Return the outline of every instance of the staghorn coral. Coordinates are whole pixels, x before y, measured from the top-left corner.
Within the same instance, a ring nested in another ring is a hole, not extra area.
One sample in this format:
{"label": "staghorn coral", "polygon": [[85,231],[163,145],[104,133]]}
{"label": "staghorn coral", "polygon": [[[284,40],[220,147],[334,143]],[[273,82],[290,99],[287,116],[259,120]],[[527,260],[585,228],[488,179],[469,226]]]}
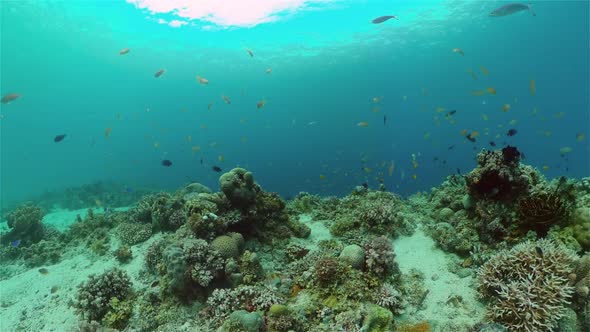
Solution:
{"label": "staghorn coral", "polygon": [[250,311],[261,310],[266,311],[274,304],[284,303],[284,299],[279,295],[277,291],[269,286],[259,286],[241,285],[234,289],[218,288],[213,291],[207,300],[207,304],[212,314],[219,317],[225,317],[233,311],[243,309]]}
{"label": "staghorn coral", "polygon": [[565,306],[569,304],[574,289],[568,285],[568,275],[573,271],[573,267],[576,257],[574,253],[545,239],[535,241],[529,241],[516,245],[512,249],[500,251],[482,266],[478,271],[479,291],[482,296],[489,300],[487,316],[492,320],[503,325],[513,331],[552,331],[556,326],[557,322],[562,316]]}
{"label": "staghorn coral", "polygon": [[79,285],[77,297],[74,302],[74,306],[77,312],[83,316],[88,322],[93,321],[101,321],[109,311],[111,309],[110,305],[111,301],[115,298],[119,301],[127,300],[132,295],[131,282],[126,272],[117,268],[113,268],[100,275],[91,275],[86,282]]}

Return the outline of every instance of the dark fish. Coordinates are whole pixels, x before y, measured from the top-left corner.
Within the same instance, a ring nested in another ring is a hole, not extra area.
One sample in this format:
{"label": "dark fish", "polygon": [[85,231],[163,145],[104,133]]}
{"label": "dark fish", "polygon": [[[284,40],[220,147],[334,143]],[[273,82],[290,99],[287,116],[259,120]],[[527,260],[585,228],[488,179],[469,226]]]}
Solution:
{"label": "dark fish", "polygon": [[448,148],[448,150],[450,150],[454,149],[455,145],[450,145]]}
{"label": "dark fish", "polygon": [[458,175],[461,175],[461,171],[458,167],[456,170]]}
{"label": "dark fish", "polygon": [[383,120],[384,125],[386,125],[387,119],[386,115],[384,115]]}
{"label": "dark fish", "polygon": [[435,156],[433,159],[433,161],[438,161],[439,158]]}
{"label": "dark fish", "polygon": [[517,130],[515,129],[509,129],[507,133],[507,136],[513,136],[517,134]]}
{"label": "dark fish", "polygon": [[7,94],[2,97],[1,102],[3,104],[7,104],[15,100],[20,97],[20,95],[15,93],[9,93],[11,94]]}
{"label": "dark fish", "polygon": [[471,135],[464,136],[467,137],[465,138],[472,142],[476,142],[476,139],[475,138],[470,136]]}
{"label": "dark fish", "polygon": [[54,286],[50,289],[50,293],[52,294],[56,293],[59,289],[59,286]]}
{"label": "dark fish", "polygon": [[453,115],[457,112],[456,110],[453,110],[449,111],[446,115],[446,117],[449,117]]}
{"label": "dark fish", "polygon": [[168,167],[172,166],[172,162],[169,160],[164,160],[161,162],[162,166],[167,167]]}
{"label": "dark fish", "polygon": [[43,275],[47,275],[49,272],[49,270],[45,268],[41,268],[37,271]]}
{"label": "dark fish", "polygon": [[212,166],[211,169],[216,172],[221,172],[222,170],[220,167],[216,166]]}
{"label": "dark fish", "polygon": [[61,142],[66,136],[66,134],[63,134],[55,136],[54,141],[55,142]]}
{"label": "dark fish", "polygon": [[17,248],[21,242],[22,241],[18,239],[13,241],[9,244],[13,247]]}
{"label": "dark fish", "polygon": [[157,78],[159,78],[164,72],[165,74],[165,69],[162,69],[158,70],[158,71],[154,73],[154,77]]}
{"label": "dark fish", "polygon": [[388,20],[393,18],[394,19],[398,19],[397,16],[393,15],[389,15],[387,16],[381,16],[374,19],[372,21],[373,24],[379,24],[384,22]]}
{"label": "dark fish", "polygon": [[541,248],[538,246],[535,247],[536,252],[539,257],[543,257],[543,252],[542,248]]}
{"label": "dark fish", "polygon": [[491,17],[496,17],[507,16],[521,11],[528,10],[534,16],[536,16],[535,12],[532,9],[531,5],[519,3],[512,3],[500,7],[492,11],[489,15]]}
{"label": "dark fish", "polygon": [[200,164],[203,165],[203,158],[200,158]]}
{"label": "dark fish", "polygon": [[365,189],[368,189],[369,187],[367,182],[365,182],[361,184]]}
{"label": "dark fish", "polygon": [[497,144],[493,141],[490,141],[489,144],[493,147],[497,146],[495,145]]}
{"label": "dark fish", "polygon": [[152,281],[151,287],[157,287],[159,285],[159,281],[154,281],[153,283]]}

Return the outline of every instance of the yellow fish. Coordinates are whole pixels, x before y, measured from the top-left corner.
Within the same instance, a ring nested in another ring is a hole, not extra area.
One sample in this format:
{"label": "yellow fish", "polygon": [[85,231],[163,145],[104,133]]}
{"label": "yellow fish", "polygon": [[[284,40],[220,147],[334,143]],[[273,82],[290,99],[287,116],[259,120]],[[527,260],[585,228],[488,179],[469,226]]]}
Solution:
{"label": "yellow fish", "polygon": [[509,111],[511,106],[509,105],[511,104],[504,104],[502,108],[502,111],[505,112]]}
{"label": "yellow fish", "polygon": [[319,178],[321,180],[323,180],[327,177],[325,175],[321,174],[320,173]]}
{"label": "yellow fish", "polygon": [[576,140],[579,142],[583,141],[585,138],[585,134],[583,133],[580,133],[576,134]]}
{"label": "yellow fish", "polygon": [[417,178],[417,174],[413,174],[412,177],[415,181]]}
{"label": "yellow fish", "polygon": [[530,87],[529,85],[531,95],[535,95],[536,93],[536,81],[533,79],[531,79],[530,82]]}
{"label": "yellow fish", "polygon": [[564,155],[572,152],[573,150],[573,148],[569,147],[566,146],[566,147],[559,148],[561,149],[559,150],[561,155]]}
{"label": "yellow fish", "polygon": [[414,169],[418,168],[419,165],[418,164],[416,161],[412,161],[413,167]]}
{"label": "yellow fish", "polygon": [[377,107],[375,107],[371,110],[375,113],[378,113],[379,111],[379,107],[376,106]]}
{"label": "yellow fish", "polygon": [[480,66],[479,68],[482,73],[483,74],[487,76],[488,74],[489,76],[489,72],[488,69],[483,66]]}
{"label": "yellow fish", "polygon": [[388,175],[391,177],[393,173],[395,168],[395,164],[393,160],[392,160],[389,167],[388,168]]}
{"label": "yellow fish", "polygon": [[373,103],[379,103],[380,101],[380,97],[373,97],[372,99]]}
{"label": "yellow fish", "polygon": [[452,51],[453,52],[461,55],[464,56],[464,51],[462,49],[458,48],[453,48]]}
{"label": "yellow fish", "polygon": [[112,130],[112,128],[108,127],[110,128],[106,128],[105,133],[105,138],[109,138],[110,134]]}
{"label": "yellow fish", "polygon": [[549,166],[545,165],[541,168],[545,171],[549,170]]}
{"label": "yellow fish", "polygon": [[488,121],[489,119],[489,118],[486,114],[482,114],[482,118],[484,121]]}
{"label": "yellow fish", "polygon": [[201,150],[201,147],[197,145],[198,146],[194,146],[191,148],[192,152],[197,152]]}
{"label": "yellow fish", "polygon": [[363,127],[367,127],[370,125],[366,122],[360,122],[356,124],[358,125],[356,126]]}
{"label": "yellow fish", "polygon": [[372,171],[372,169],[368,167],[363,167],[364,172],[367,173],[371,173]]}
{"label": "yellow fish", "polygon": [[486,88],[486,90],[489,94],[493,95],[497,95],[495,94],[497,93],[495,88],[493,87],[490,87]]}
{"label": "yellow fish", "polygon": [[471,68],[468,68],[467,71],[471,76],[474,80],[477,80],[477,77]]}
{"label": "yellow fish", "polygon": [[153,147],[155,148],[159,148],[160,144],[158,142],[154,142],[156,143],[153,143]]}
{"label": "yellow fish", "polygon": [[200,124],[200,129],[205,129],[208,127],[204,124]]}
{"label": "yellow fish", "polygon": [[485,91],[483,90],[474,90],[476,91],[472,91],[471,94],[475,96],[481,96],[485,94]]}
{"label": "yellow fish", "polygon": [[223,155],[219,155],[218,157],[218,161],[221,162],[225,161],[224,160],[224,156]]}

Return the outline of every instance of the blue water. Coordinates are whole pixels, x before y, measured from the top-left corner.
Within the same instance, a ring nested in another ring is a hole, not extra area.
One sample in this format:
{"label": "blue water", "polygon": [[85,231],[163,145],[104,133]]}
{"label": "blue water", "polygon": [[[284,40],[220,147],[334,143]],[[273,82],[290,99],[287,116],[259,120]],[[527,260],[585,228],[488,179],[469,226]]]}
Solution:
{"label": "blue water", "polygon": [[[474,155],[494,141],[500,149],[504,143],[517,146],[526,156],[525,162],[544,170],[547,177],[590,175],[589,32],[589,1],[546,1],[534,3],[535,17],[526,12],[498,18],[487,17],[489,12],[503,3],[492,1],[327,1],[308,4],[302,9],[276,14],[274,22],[248,26],[221,26],[197,19],[177,28],[157,21],[184,20],[172,14],[155,14],[124,1],[4,1],[0,3],[1,21],[1,94],[20,93],[20,99],[0,106],[2,205],[32,197],[43,192],[103,180],[120,182],[126,186],[173,190],[187,182],[197,181],[216,188],[219,174],[210,169],[215,164],[225,171],[240,165],[254,172],[257,181],[266,189],[289,197],[300,191],[342,195],[363,181],[376,188],[381,177],[388,189],[404,195],[436,186],[449,174],[469,172],[475,165]],[[369,23],[374,18],[391,13],[400,17],[377,25]],[[498,95],[473,96],[470,92],[495,87]],[[476,143],[469,142],[460,132],[479,131]],[[197,83],[196,74],[211,81],[207,86]],[[68,136],[58,144],[52,139],[60,133]],[[514,137],[505,136],[510,127],[519,130]],[[537,92],[532,96],[529,85],[534,78]],[[171,168],[160,165],[164,158],[173,161]],[[167,70],[159,79],[153,76],[161,67]],[[562,147],[571,147],[573,152],[560,156]],[[396,164],[392,177],[387,172],[392,160]],[[231,98],[229,106],[220,98],[223,93]],[[255,107],[263,98],[268,102],[262,109]],[[451,124],[445,113],[455,109]],[[462,48],[465,56],[452,52],[452,48]],[[120,49],[131,48],[129,54],[119,55]],[[511,104],[510,111],[502,112],[503,104]],[[490,70],[487,76],[480,71],[480,65]],[[466,71],[471,67],[477,80]],[[113,128],[106,139],[105,129]],[[356,126],[367,121],[368,127]]]}

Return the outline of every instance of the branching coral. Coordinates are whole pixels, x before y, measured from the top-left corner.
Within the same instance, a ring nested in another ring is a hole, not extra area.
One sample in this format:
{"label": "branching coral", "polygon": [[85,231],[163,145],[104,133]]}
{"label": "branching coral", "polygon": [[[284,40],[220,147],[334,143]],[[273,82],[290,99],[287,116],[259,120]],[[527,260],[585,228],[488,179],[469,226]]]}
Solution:
{"label": "branching coral", "polygon": [[6,215],[7,226],[12,229],[7,234],[3,234],[3,241],[10,242],[18,239],[24,245],[29,245],[38,242],[43,238],[44,232],[44,228],[42,223],[42,219],[44,215],[43,211],[37,206],[33,204],[26,204],[16,208],[16,209]]}
{"label": "branching coral", "polygon": [[399,272],[399,269],[395,260],[395,255],[390,241],[388,238],[381,236],[369,241],[365,246],[365,266],[367,271],[381,277],[385,277],[395,272]]}
{"label": "branching coral", "polygon": [[239,286],[238,288],[230,289],[219,288],[214,290],[211,295],[207,300],[208,305],[212,314],[216,316],[223,317],[227,316],[233,311],[241,309],[245,309],[249,311],[261,310],[266,311],[274,304],[283,303],[284,299],[279,295],[275,289],[267,286]]}
{"label": "branching coral", "polygon": [[489,318],[507,327],[512,331],[552,331],[556,326],[557,322],[562,315],[564,308],[569,302],[574,289],[568,285],[568,275],[573,272],[573,267],[576,257],[574,253],[547,240],[542,239],[535,242],[529,241],[516,245],[512,249],[501,251],[484,264],[478,272],[479,288],[480,294],[489,300],[488,311]]}
{"label": "branching coral", "polygon": [[119,302],[128,299],[132,292],[130,279],[125,271],[115,268],[105,272],[100,275],[91,275],[87,281],[79,285],[77,297],[74,306],[78,312],[88,321],[101,321],[109,311],[112,299],[116,298]]}

